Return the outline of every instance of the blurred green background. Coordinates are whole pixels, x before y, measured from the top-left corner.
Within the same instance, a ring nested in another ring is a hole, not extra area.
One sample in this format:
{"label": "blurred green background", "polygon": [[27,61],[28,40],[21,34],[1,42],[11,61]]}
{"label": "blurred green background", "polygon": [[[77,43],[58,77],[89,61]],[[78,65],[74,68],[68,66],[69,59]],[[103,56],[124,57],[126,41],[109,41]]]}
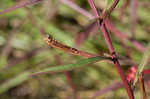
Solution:
{"label": "blurred green background", "polygon": [[[30,71],[35,72],[47,67],[56,66],[62,64],[67,64],[76,62],[79,59],[83,59],[83,57],[71,55],[60,50],[53,48],[49,47],[43,40],[41,33],[39,31],[43,28],[47,34],[51,34],[55,39],[64,44],[72,47],[76,47],[75,38],[79,35],[81,31],[85,31],[85,27],[92,23],[95,19],[91,20],[64,4],[58,0],[44,0],[37,4],[30,5],[26,7],[20,8],[10,12],[0,15],[0,99],[73,99],[73,94],[64,74],[65,73],[54,73],[38,75],[32,77],[28,77]],[[73,82],[76,88],[78,95],[81,99],[87,99],[91,97],[95,92],[108,86],[113,83],[117,82],[121,80],[113,64],[108,63],[104,62],[98,62],[78,69],[72,70],[70,73]],[[142,44],[146,46],[150,40],[150,4],[149,0],[139,0],[137,12],[138,20],[136,24],[135,38]],[[126,34],[130,37],[132,36],[132,21],[131,23],[132,15],[129,13],[132,12],[132,8],[130,6],[130,0],[121,0],[115,10],[111,15],[113,22],[119,30]],[[93,32],[78,48],[78,49],[93,53],[100,55],[105,53],[109,53],[108,49],[105,42],[102,32],[98,30]],[[121,61],[121,65],[125,73],[129,67],[133,65],[128,58],[126,51],[123,47],[118,38],[111,34],[111,38],[113,42],[114,47],[119,57],[123,57]],[[118,88],[117,90],[106,93],[96,98],[97,99],[127,99],[128,97],[124,88]],[[133,63],[138,65],[140,62],[143,54],[134,47],[130,42],[126,41]],[[0,11],[10,7],[23,0],[0,0]],[[99,9],[103,9],[108,7],[113,2],[110,0],[95,0],[96,6]],[[89,5],[88,4],[87,0],[70,0],[84,9],[92,13]],[[136,99],[140,99],[141,94],[137,87],[137,90],[135,91]],[[122,9],[120,9],[126,2],[128,3],[126,7]],[[146,86],[147,90],[147,94],[149,94],[148,86]]]}

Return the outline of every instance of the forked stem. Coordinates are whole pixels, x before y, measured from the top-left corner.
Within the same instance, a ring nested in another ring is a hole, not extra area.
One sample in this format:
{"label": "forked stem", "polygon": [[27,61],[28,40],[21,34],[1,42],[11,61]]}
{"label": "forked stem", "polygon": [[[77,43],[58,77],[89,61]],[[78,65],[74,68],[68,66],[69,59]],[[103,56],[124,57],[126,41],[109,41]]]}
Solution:
{"label": "forked stem", "polygon": [[[101,19],[99,19],[97,20],[100,30],[103,32],[106,43],[108,47],[109,51],[111,54],[114,61],[114,65],[116,66],[118,73],[119,73],[122,80],[124,84],[124,86],[127,92],[130,99],[134,99],[134,97],[133,92],[126,79],[126,77],[124,73],[123,74],[123,70],[122,70],[119,62],[115,51],[112,45],[111,38],[110,40],[109,34],[105,25],[105,21],[104,18],[101,22]],[[97,18],[99,16],[98,11],[97,11],[95,6],[93,0],[88,0],[89,4],[93,11],[93,12]],[[111,7],[115,7],[110,9],[114,9],[116,6],[118,4],[118,0],[114,0],[114,2],[116,2],[115,5],[115,6],[111,6]],[[114,5],[114,3],[112,4],[113,5]]]}

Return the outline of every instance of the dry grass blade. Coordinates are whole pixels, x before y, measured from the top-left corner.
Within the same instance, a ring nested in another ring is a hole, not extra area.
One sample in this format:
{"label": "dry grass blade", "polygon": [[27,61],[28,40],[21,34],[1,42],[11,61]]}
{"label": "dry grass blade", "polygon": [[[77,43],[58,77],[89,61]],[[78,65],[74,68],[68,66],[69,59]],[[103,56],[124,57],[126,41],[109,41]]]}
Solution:
{"label": "dry grass blade", "polygon": [[136,83],[138,79],[138,74],[139,76],[140,72],[141,74],[144,68],[147,64],[149,62],[150,52],[150,43],[149,43],[145,52],[142,60],[140,64],[136,73],[136,74],[133,85],[135,86]]}
{"label": "dry grass blade", "polygon": [[138,77],[140,88],[141,93],[142,95],[142,99],[148,99],[146,97],[146,93],[144,83],[143,73],[140,73]]}

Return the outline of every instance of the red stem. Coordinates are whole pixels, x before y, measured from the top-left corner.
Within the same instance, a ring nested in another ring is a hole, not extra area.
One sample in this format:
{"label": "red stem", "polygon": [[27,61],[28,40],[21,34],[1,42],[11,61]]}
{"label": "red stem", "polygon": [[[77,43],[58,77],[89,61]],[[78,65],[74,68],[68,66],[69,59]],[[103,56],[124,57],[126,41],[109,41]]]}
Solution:
{"label": "red stem", "polygon": [[114,0],[112,4],[109,9],[108,9],[110,13],[112,12],[119,2],[121,0]]}
{"label": "red stem", "polygon": [[8,8],[1,11],[0,10],[0,15],[6,13],[10,12],[11,11],[15,10],[19,8],[24,7],[28,5],[34,4],[39,2],[43,0],[22,0],[22,1],[17,3],[17,4],[13,6]]}
{"label": "red stem", "polygon": [[145,47],[136,40],[130,40],[130,39],[126,34],[119,31],[114,25],[110,19],[106,19],[106,23],[105,21],[106,25],[106,27],[118,37],[118,38],[123,40],[124,39],[129,40],[133,45],[134,47],[135,45],[135,49],[136,47],[139,51],[143,52],[147,49]]}
{"label": "red stem", "polygon": [[[122,80],[124,84],[124,88],[125,87],[127,92],[130,99],[134,99],[133,91],[132,90],[130,86],[129,86],[127,81],[126,78],[125,74],[124,74],[122,69],[121,68],[120,64],[117,58],[117,56],[114,49],[112,45],[112,43],[110,39],[109,34],[106,27],[104,22],[102,22],[102,24],[98,21],[100,20],[97,21],[100,28],[104,35],[105,39],[106,42],[108,47],[113,59],[114,59],[114,63],[117,69],[118,73],[119,73]],[[88,0],[89,3],[91,8],[93,9],[93,13],[94,13],[96,17],[99,17],[99,15],[94,4],[93,0]],[[116,0],[113,2],[118,1]],[[110,8],[113,9],[115,8]]]}
{"label": "red stem", "polygon": [[109,36],[108,32],[106,28],[106,25],[104,23],[103,21],[103,23],[100,27],[100,28],[104,35],[105,39],[106,42],[109,50],[111,54],[114,53],[114,49],[112,45],[112,43]]}
{"label": "red stem", "polygon": [[115,8],[119,2],[121,0],[114,0],[112,4],[111,5],[108,10],[106,9],[102,16],[103,16],[103,20],[104,19],[110,15]]}
{"label": "red stem", "polygon": [[117,58],[117,56],[111,42],[107,29],[105,25],[105,23],[103,23],[100,27],[100,28],[102,31],[104,35],[105,39],[106,42],[110,52],[112,54],[112,58],[115,59],[114,62],[115,65],[119,74],[120,74],[120,76],[124,84],[124,88],[125,87],[127,92],[130,99],[134,99],[133,92],[130,86],[129,86],[127,81],[126,78],[125,74],[124,74],[119,62]]}
{"label": "red stem", "polygon": [[73,2],[71,1],[73,0],[59,0],[60,2],[67,5],[71,8],[75,10],[83,15],[88,17],[90,19],[94,19],[94,16],[92,15],[87,11],[77,5]]}
{"label": "red stem", "polygon": [[88,2],[90,6],[91,7],[94,14],[98,19],[99,17],[99,15],[96,8],[94,3],[93,0],[88,0]]}

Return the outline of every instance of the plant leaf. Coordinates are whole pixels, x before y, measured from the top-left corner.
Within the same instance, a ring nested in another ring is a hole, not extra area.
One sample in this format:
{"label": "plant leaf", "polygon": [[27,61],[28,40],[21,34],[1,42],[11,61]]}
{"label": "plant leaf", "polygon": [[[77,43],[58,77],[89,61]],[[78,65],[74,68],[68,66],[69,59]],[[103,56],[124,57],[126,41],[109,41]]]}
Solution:
{"label": "plant leaf", "polygon": [[25,72],[23,73],[22,73],[15,77],[0,85],[0,94],[4,93],[5,92],[11,88],[16,86],[22,83],[28,79],[30,73],[29,72]]}
{"label": "plant leaf", "polygon": [[150,55],[150,43],[149,43],[145,52],[142,60],[140,64],[136,73],[136,74],[133,85],[135,86],[136,83],[138,79],[138,75],[143,71],[145,65],[148,63]]}
{"label": "plant leaf", "polygon": [[87,58],[89,59],[84,59],[80,60],[73,64],[62,65],[60,66],[53,67],[47,68],[37,72],[33,73],[33,75],[41,73],[50,72],[56,72],[65,71],[72,70],[76,68],[82,67],[82,66],[90,63],[95,62],[102,60],[106,60],[107,59],[111,60],[111,58],[109,58],[97,56],[98,57]]}

